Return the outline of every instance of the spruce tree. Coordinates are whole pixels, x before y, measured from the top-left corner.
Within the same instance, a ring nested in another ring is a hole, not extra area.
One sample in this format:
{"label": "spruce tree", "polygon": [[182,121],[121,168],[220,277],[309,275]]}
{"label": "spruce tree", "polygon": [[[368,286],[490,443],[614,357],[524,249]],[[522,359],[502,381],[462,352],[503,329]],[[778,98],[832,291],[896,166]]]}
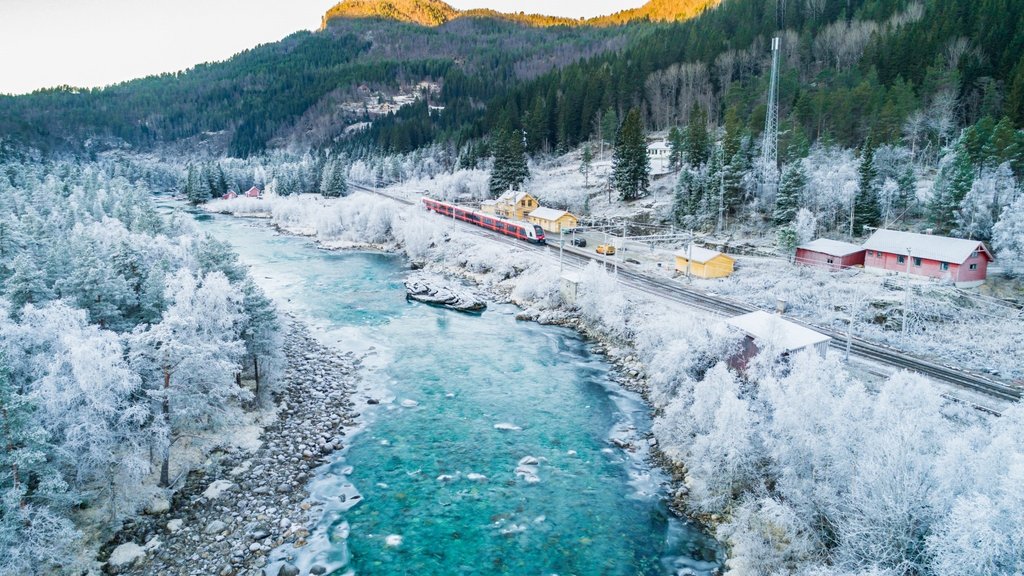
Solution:
{"label": "spruce tree", "polygon": [[341,197],[347,195],[348,191],[345,175],[345,169],[340,161],[335,160],[325,165],[321,186],[321,193],[324,197],[333,198]]}
{"label": "spruce tree", "polygon": [[929,214],[931,222],[936,230],[942,232],[948,232],[954,224],[956,212],[959,208],[963,199],[973,186],[974,173],[967,150],[964,146],[958,146],[954,160],[941,170],[929,207]]}
{"label": "spruce tree", "polygon": [[632,108],[627,114],[617,136],[613,157],[613,184],[621,199],[628,201],[638,198],[646,192],[649,186],[649,176],[650,168],[646,150],[646,140],[644,135],[638,108]]}
{"label": "spruce tree", "polygon": [[865,226],[878,227],[881,218],[878,197],[878,191],[876,181],[877,171],[874,165],[874,151],[869,141],[865,142],[862,150],[859,170],[859,184],[854,203],[853,226],[853,231],[855,235],[863,234]]}
{"label": "spruce tree", "polygon": [[494,160],[489,185],[490,192],[493,196],[497,196],[509,190],[519,190],[521,186],[529,177],[529,172],[522,140],[522,132],[511,127],[511,123],[505,118],[494,133],[492,140],[492,149]]}
{"label": "spruce tree", "polygon": [[194,166],[190,164],[187,169],[187,173],[183,191],[186,198],[191,204],[196,205],[206,202],[210,197],[208,188],[205,182],[202,181]]}
{"label": "spruce tree", "polygon": [[983,149],[984,163],[997,166],[1005,162],[1017,160],[1020,152],[1017,148],[1017,133],[1008,117],[1004,116],[993,129],[991,136],[986,143]]}
{"label": "spruce tree", "polygon": [[673,126],[668,135],[668,143],[670,147],[669,158],[669,168],[674,171],[681,166],[684,155],[683,147],[684,143],[683,134],[677,127]]}
{"label": "spruce tree", "polygon": [[797,161],[787,165],[783,173],[779,189],[776,196],[773,217],[774,222],[778,225],[789,224],[793,222],[797,213],[800,198],[806,185],[806,179],[801,162]]}
{"label": "spruce tree", "polygon": [[707,129],[707,116],[703,108],[694,102],[683,139],[683,151],[686,162],[695,167],[703,165],[708,161],[711,151],[711,139]]}

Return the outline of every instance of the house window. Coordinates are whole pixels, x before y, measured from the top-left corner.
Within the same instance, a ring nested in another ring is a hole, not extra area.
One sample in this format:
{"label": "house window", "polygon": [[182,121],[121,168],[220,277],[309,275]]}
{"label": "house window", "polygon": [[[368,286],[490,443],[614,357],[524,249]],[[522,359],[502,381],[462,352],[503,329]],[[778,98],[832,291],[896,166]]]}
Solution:
{"label": "house window", "polygon": [[921,266],[921,258],[917,257],[914,257],[913,260],[913,265],[917,267]]}
{"label": "house window", "polygon": [[898,255],[897,260],[899,264],[904,264],[906,260],[906,257],[902,255]]}
{"label": "house window", "polygon": [[972,252],[971,257],[971,258],[975,258],[978,257],[979,253],[976,249],[975,251]]}
{"label": "house window", "polygon": [[949,270],[949,263],[945,262],[940,262],[940,270],[945,271]]}
{"label": "house window", "polygon": [[832,258],[828,258],[827,261],[828,264],[832,264],[833,263],[833,259]]}
{"label": "house window", "polygon": [[973,263],[969,265],[969,269],[972,270],[977,270],[978,264],[974,263]]}

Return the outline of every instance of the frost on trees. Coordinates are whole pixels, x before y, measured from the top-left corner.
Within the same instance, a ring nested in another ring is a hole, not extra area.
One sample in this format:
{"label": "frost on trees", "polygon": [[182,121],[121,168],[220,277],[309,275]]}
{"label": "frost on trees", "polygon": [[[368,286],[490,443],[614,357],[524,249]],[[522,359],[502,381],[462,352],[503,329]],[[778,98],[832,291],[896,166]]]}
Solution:
{"label": "frost on trees", "polygon": [[164,432],[160,480],[161,486],[168,486],[171,446],[185,432],[218,428],[236,412],[241,402],[251,399],[251,393],[236,384],[234,377],[245,347],[235,330],[241,319],[241,303],[222,272],[210,272],[200,281],[186,270],[181,270],[168,280],[168,294],[172,294],[170,303],[160,322],[146,329],[136,330],[131,337],[133,366],[143,374],[143,383],[156,405],[154,417]]}

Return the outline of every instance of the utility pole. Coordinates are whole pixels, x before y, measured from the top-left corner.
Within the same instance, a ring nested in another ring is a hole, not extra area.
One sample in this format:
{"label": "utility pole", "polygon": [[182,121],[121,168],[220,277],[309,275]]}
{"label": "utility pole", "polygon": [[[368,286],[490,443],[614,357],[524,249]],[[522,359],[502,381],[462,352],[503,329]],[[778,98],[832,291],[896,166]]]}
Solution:
{"label": "utility pole", "polygon": [[781,39],[775,36],[772,40],[772,65],[762,149],[761,183],[762,189],[762,198],[773,197],[778,185],[778,156],[777,152],[778,136],[778,74]]}
{"label": "utility pole", "polygon": [[560,235],[559,250],[559,267],[560,273],[564,270],[563,262],[564,240],[564,229],[560,227],[559,231]]}
{"label": "utility pole", "polygon": [[911,250],[908,246],[907,251],[907,268],[906,272],[907,276],[905,287],[905,292],[903,310],[903,314],[901,330],[901,336],[905,341],[908,325],[908,317],[910,294],[911,289],[910,285],[911,255]]}

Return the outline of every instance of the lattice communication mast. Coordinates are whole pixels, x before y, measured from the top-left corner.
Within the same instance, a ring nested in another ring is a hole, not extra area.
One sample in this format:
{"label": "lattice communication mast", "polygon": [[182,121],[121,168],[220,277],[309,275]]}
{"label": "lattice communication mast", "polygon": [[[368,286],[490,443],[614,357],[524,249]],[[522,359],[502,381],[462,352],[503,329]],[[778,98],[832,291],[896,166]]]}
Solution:
{"label": "lattice communication mast", "polygon": [[762,188],[762,197],[773,197],[778,187],[778,155],[777,151],[778,135],[778,73],[781,41],[780,37],[773,37],[772,42],[772,65],[763,143],[762,148],[761,182]]}

